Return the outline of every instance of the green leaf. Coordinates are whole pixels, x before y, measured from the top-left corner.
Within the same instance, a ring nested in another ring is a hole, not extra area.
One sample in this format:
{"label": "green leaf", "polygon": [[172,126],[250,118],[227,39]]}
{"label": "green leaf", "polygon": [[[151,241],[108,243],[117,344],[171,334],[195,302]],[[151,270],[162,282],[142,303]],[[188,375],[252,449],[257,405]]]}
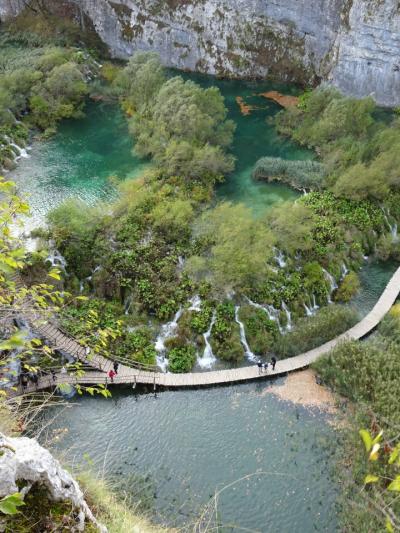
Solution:
{"label": "green leaf", "polygon": [[372,443],[373,445],[377,443],[381,440],[383,435],[383,431],[381,430],[374,438],[372,441]]}
{"label": "green leaf", "polygon": [[369,456],[369,460],[372,461],[377,461],[379,457],[379,453],[378,453],[380,448],[380,444],[376,443],[374,444],[373,445]]}
{"label": "green leaf", "polygon": [[396,446],[391,453],[388,462],[388,464],[393,464],[399,456],[400,454],[400,443],[396,445]]}
{"label": "green leaf", "polygon": [[10,515],[14,515],[19,512],[17,507],[25,505],[24,501],[23,503],[22,495],[18,492],[5,497],[0,502],[0,511],[4,514]]}
{"label": "green leaf", "polygon": [[48,276],[57,280],[61,280],[60,273],[61,272],[57,269],[53,269],[49,271]]}
{"label": "green leaf", "polygon": [[387,516],[386,521],[385,525],[386,527],[386,528],[389,533],[394,533],[394,530],[390,519]]}
{"label": "green leaf", "polygon": [[368,453],[371,449],[373,444],[373,441],[369,431],[364,429],[360,429],[359,433],[364,443],[365,448]]}
{"label": "green leaf", "polygon": [[389,484],[388,489],[389,491],[393,491],[400,492],[400,475],[399,475]]}
{"label": "green leaf", "polygon": [[365,477],[364,482],[364,484],[377,483],[375,482],[379,481],[379,477],[375,475],[369,474]]}

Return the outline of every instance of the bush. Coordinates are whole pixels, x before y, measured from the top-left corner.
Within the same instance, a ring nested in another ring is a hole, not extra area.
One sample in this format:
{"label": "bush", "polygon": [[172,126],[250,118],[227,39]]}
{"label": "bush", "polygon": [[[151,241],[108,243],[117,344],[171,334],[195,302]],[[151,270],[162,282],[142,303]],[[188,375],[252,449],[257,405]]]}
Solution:
{"label": "bush", "polygon": [[[400,405],[400,389],[398,385],[398,380],[400,373],[399,345],[392,342],[387,342],[379,338],[363,342],[355,341],[343,343],[327,355],[316,362],[314,366],[324,381],[338,392],[355,401],[367,404],[376,415],[390,423],[400,424],[400,411],[394,407]],[[400,330],[397,325],[397,336]]]}
{"label": "bush", "polygon": [[359,276],[354,272],[349,272],[344,278],[338,289],[335,294],[334,299],[340,302],[349,302],[354,295],[359,291],[360,287],[360,283]]}
{"label": "bush", "polygon": [[115,344],[114,352],[118,358],[119,357],[127,358],[145,364],[154,365],[156,361],[156,352],[152,337],[152,333],[150,329],[145,327],[141,327],[132,332],[125,333],[122,338],[117,340]]}
{"label": "bush", "polygon": [[196,354],[195,350],[193,346],[188,345],[186,346],[173,348],[168,355],[168,367],[171,372],[176,373],[183,373],[190,372],[195,364],[196,358]]}
{"label": "bush", "polygon": [[263,355],[272,351],[275,341],[279,334],[277,323],[274,321],[270,320],[264,311],[253,307],[249,305],[245,305],[240,307],[240,318],[245,327],[247,341],[252,351],[256,354]]}
{"label": "bush", "polygon": [[278,338],[275,344],[275,352],[281,357],[291,357],[305,352],[321,345],[336,337],[352,327],[357,322],[358,316],[355,310],[347,307],[336,305],[331,305],[322,309],[313,317],[302,318],[297,321],[294,330],[283,335]]}
{"label": "bush", "polygon": [[235,313],[234,304],[228,301],[218,305],[216,311],[216,320],[212,329],[211,336],[211,344],[214,354],[223,360],[237,362],[244,358],[244,351],[240,339],[239,327],[235,320]]}

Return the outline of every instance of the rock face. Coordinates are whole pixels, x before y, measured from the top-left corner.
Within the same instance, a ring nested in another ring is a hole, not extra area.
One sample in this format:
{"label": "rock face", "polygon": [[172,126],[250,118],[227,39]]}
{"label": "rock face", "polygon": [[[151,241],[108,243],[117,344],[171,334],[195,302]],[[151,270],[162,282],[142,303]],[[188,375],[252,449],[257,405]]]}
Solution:
{"label": "rock face", "polygon": [[[324,79],[347,94],[359,96],[372,95],[379,104],[390,106],[400,104],[400,5],[398,0],[68,0],[81,7],[92,20],[97,31],[115,57],[127,58],[137,49],[158,51],[165,65],[193,71],[237,77],[273,77],[282,81],[294,81],[304,83],[316,83]],[[0,16],[13,15],[20,8],[21,0],[0,0]]]}
{"label": "rock face", "polygon": [[79,512],[79,530],[83,530],[85,518],[94,523],[100,531],[107,532],[106,528],[98,524],[84,499],[83,494],[77,483],[68,472],[62,469],[58,461],[44,448],[40,446],[36,440],[24,437],[10,438],[0,434],[0,473],[0,498],[18,492],[17,481],[24,481],[28,485],[21,491],[27,493],[35,482],[48,490],[50,500],[59,501],[70,501]]}

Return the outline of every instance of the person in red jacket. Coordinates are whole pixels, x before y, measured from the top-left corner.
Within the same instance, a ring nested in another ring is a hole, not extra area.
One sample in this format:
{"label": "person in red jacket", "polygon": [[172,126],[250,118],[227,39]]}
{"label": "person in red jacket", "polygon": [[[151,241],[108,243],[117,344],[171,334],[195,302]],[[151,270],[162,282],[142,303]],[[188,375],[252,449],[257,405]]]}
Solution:
{"label": "person in red jacket", "polygon": [[111,383],[113,383],[113,379],[116,374],[116,372],[112,369],[111,368],[108,374],[109,377],[111,381]]}

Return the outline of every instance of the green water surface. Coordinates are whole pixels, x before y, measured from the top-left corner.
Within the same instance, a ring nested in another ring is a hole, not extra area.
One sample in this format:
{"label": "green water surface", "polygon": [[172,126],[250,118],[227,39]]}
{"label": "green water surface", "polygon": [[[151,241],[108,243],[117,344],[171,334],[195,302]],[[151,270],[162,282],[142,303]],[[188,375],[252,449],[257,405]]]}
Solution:
{"label": "green water surface", "polygon": [[[68,120],[61,123],[57,134],[50,140],[33,142],[29,158],[20,160],[17,169],[11,173],[21,191],[29,196],[34,220],[38,223],[43,220],[48,212],[69,197],[79,198],[90,204],[113,197],[114,187],[109,180],[110,176],[122,179],[138,177],[149,163],[136,157],[132,151],[134,142],[128,131],[127,122],[118,105],[113,105],[89,101],[86,106],[86,117],[79,120]],[[310,153],[278,135],[272,124],[267,121],[281,109],[277,104],[255,95],[276,88],[286,93],[293,91],[292,87],[271,85],[267,82],[223,81],[205,76],[190,76],[203,86],[217,85],[224,96],[231,117],[237,126],[231,153],[236,157],[236,169],[217,190],[217,198],[237,202],[243,202],[254,210],[255,214],[261,213],[276,203],[297,197],[297,193],[284,185],[255,182],[251,179],[251,171],[256,161],[262,156],[271,155],[291,159],[310,157]],[[237,96],[243,97],[245,101],[257,108],[248,116],[243,116],[236,101]]]}
{"label": "green water surface", "polygon": [[[49,431],[69,428],[57,444],[57,449],[64,454],[79,468],[91,467],[138,499],[146,500],[150,517],[169,526],[189,526],[182,531],[193,531],[192,526],[216,492],[226,487],[221,493],[218,502],[219,532],[246,531],[266,533],[287,533],[336,532],[337,528],[335,502],[338,491],[333,478],[335,432],[327,423],[327,416],[277,399],[270,391],[274,384],[261,382],[228,387],[187,391],[160,392],[156,397],[152,394],[139,394],[131,389],[113,389],[113,398],[109,400],[87,397],[79,398],[75,407],[67,410],[49,426]],[[214,504],[205,516],[213,516]]]}

